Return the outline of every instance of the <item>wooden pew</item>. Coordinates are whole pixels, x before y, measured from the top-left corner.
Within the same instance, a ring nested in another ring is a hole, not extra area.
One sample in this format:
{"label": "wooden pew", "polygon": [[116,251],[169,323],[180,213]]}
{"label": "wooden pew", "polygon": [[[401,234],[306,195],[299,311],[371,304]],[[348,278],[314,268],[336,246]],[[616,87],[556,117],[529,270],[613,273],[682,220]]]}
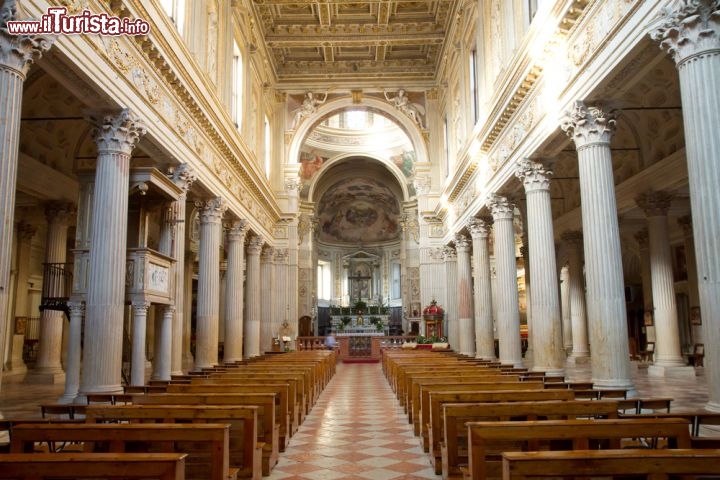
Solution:
{"label": "wooden pew", "polygon": [[562,442],[561,450],[580,450],[597,449],[601,446],[606,449],[617,449],[638,443],[633,439],[667,437],[667,447],[672,448],[691,448],[688,421],[681,419],[663,419],[647,418],[643,419],[556,420],[538,421],[481,422],[468,422],[469,468],[464,474],[465,478],[477,480],[501,476],[501,452],[516,451],[531,451],[546,449],[550,441]]}
{"label": "wooden pew", "polygon": [[276,416],[276,421],[280,424],[279,437],[279,451],[284,452],[286,447],[293,432],[291,421],[291,409],[289,403],[289,385],[286,383],[274,383],[268,384],[254,383],[250,384],[245,383],[241,384],[208,384],[202,385],[192,384],[168,385],[167,393],[277,393]]}
{"label": "wooden pew", "polygon": [[669,475],[720,475],[720,450],[672,449],[657,450],[639,449],[624,449],[620,450],[590,450],[523,452],[505,452],[502,456],[502,480],[522,480],[530,478],[556,477],[582,477],[642,475],[650,476],[654,480],[667,479]]}
{"label": "wooden pew", "polygon": [[31,480],[59,478],[110,478],[120,476],[125,479],[184,480],[186,454],[168,453],[115,453],[111,454],[95,453],[80,453],[59,455],[52,453],[38,454],[34,453],[0,454],[0,478]]}
{"label": "wooden pew", "polygon": [[156,423],[169,424],[190,422],[194,424],[219,423],[230,424],[229,443],[230,455],[229,460],[230,466],[238,468],[238,478],[247,478],[258,480],[262,477],[262,464],[263,442],[258,442],[258,406],[246,406],[150,405],[90,405],[87,410],[87,422],[96,424],[107,422],[114,424],[121,422]]}
{"label": "wooden pew", "polygon": [[[587,401],[566,400],[562,401],[503,402],[497,403],[443,403],[439,425],[443,429],[437,433],[430,428],[430,440],[434,450],[436,472],[438,460],[441,464],[443,479],[462,478],[461,465],[467,465],[467,441],[465,423],[473,421],[489,421],[569,419],[587,417],[618,418],[617,401]],[[439,457],[436,449],[437,439],[439,439],[440,451]]]}
{"label": "wooden pew", "polygon": [[138,395],[133,398],[133,403],[139,405],[146,405],[150,404],[159,405],[234,405],[238,406],[243,405],[260,407],[257,412],[258,432],[258,441],[263,443],[262,464],[263,475],[268,475],[279,459],[279,425],[275,418],[275,407],[277,394],[271,393],[242,393],[228,394],[216,393],[178,394],[161,393],[163,394]]}
{"label": "wooden pew", "polygon": [[237,478],[238,469],[229,467],[229,424],[76,424],[66,424],[57,423],[45,425],[27,424],[16,425],[13,429],[11,453],[34,453],[37,443],[46,442],[51,446],[59,442],[80,442],[85,453],[151,453],[155,452],[176,453],[188,453],[185,462],[185,477],[189,479],[232,480]]}

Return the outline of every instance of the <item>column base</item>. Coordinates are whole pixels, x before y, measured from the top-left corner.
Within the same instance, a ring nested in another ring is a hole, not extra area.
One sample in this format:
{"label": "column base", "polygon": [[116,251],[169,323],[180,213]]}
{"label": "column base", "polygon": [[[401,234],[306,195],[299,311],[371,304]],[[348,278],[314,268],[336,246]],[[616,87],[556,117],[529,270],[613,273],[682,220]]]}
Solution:
{"label": "column base", "polygon": [[7,370],[2,372],[3,377],[18,376],[27,374],[28,371],[27,367],[24,363],[20,364],[15,364],[14,362],[10,362],[7,366]]}
{"label": "column base", "polygon": [[77,393],[75,394],[63,394],[57,401],[57,403],[62,404],[75,404],[78,398],[78,394]]}
{"label": "column base", "polygon": [[579,355],[575,356],[571,355],[567,360],[567,364],[573,366],[584,365],[588,365],[592,362],[588,353],[583,355]]}
{"label": "column base", "polygon": [[658,377],[695,377],[696,375],[695,368],[691,366],[666,366],[653,364],[648,367],[648,375]]}
{"label": "column base", "polygon": [[545,376],[556,377],[564,377],[566,371],[562,368],[552,368],[534,367],[531,371],[538,372],[544,372]]}
{"label": "column base", "polygon": [[25,376],[24,383],[31,384],[41,384],[45,385],[64,384],[66,376],[63,371],[59,370],[60,371],[31,371]]}

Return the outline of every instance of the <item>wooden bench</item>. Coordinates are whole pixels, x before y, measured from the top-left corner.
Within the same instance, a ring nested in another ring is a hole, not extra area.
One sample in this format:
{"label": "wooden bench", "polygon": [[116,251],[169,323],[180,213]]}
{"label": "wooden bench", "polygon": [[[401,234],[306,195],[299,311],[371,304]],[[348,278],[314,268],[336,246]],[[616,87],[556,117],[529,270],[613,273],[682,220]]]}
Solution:
{"label": "wooden bench", "polygon": [[31,480],[59,478],[105,478],[120,477],[128,479],[184,480],[186,454],[168,453],[115,453],[111,454],[97,453],[79,453],[58,455],[53,453],[36,454],[32,453],[0,454],[0,478]]}
{"label": "wooden bench", "polygon": [[[443,429],[438,433],[430,429],[431,443],[434,449],[435,465],[437,473],[437,462],[441,463],[443,479],[462,478],[461,466],[467,465],[468,460],[466,423],[476,421],[516,421],[591,418],[618,418],[617,401],[590,401],[564,400],[562,401],[502,402],[496,403],[448,403],[442,404],[441,420],[439,424]],[[440,452],[438,453],[436,435],[439,440]]]}
{"label": "wooden bench", "polygon": [[689,421],[677,418],[660,419],[652,418],[635,418],[629,419],[565,420],[490,422],[468,422],[469,470],[463,472],[465,478],[477,480],[501,476],[501,453],[509,451],[527,451],[546,450],[551,446],[555,449],[566,450],[617,449],[638,444],[638,439],[653,438],[666,438],[668,448],[691,448],[689,429]]}
{"label": "wooden bench", "polygon": [[[255,383],[250,384],[244,383],[242,384],[210,384],[200,385],[194,384],[168,385],[167,389],[167,393],[276,393],[277,397],[276,412],[275,417],[280,426],[279,435],[279,451],[283,453],[293,432],[291,421],[291,407],[289,403],[289,384],[285,383],[271,383],[267,384]],[[296,405],[292,405],[292,409],[296,412]]]}
{"label": "wooden bench", "polygon": [[271,393],[236,393],[230,394],[216,393],[174,394],[164,393],[135,396],[133,400],[133,404],[144,405],[202,405],[206,406],[215,405],[256,406],[260,407],[257,412],[257,431],[258,441],[263,443],[262,464],[263,475],[268,475],[279,459],[279,425],[275,418],[275,407],[277,394]]}
{"label": "wooden bench", "polygon": [[40,406],[42,418],[61,418],[74,419],[76,416],[85,415],[85,405],[75,404],[42,404]]}
{"label": "wooden bench", "polygon": [[258,480],[262,477],[262,456],[264,443],[258,441],[258,406],[234,406],[162,405],[92,405],[87,408],[87,423],[98,423],[111,422],[116,425],[118,422],[171,424],[176,423],[204,424],[209,423],[221,423],[230,425],[229,442],[229,458],[230,466],[238,469],[238,478],[247,478]]}
{"label": "wooden bench", "polygon": [[11,448],[11,453],[31,453],[35,451],[37,442],[52,445],[59,443],[81,443],[83,452],[91,453],[188,453],[185,462],[185,477],[190,479],[232,480],[237,478],[238,469],[229,469],[229,424],[76,424],[66,424],[56,423],[43,425],[31,424],[21,424],[14,427]]}
{"label": "wooden bench", "polygon": [[639,449],[624,449],[620,450],[590,450],[523,452],[505,452],[502,456],[502,480],[521,480],[529,478],[558,477],[581,477],[645,475],[654,480],[667,479],[669,475],[711,475],[716,476],[720,474],[720,450],[678,449],[655,450]]}

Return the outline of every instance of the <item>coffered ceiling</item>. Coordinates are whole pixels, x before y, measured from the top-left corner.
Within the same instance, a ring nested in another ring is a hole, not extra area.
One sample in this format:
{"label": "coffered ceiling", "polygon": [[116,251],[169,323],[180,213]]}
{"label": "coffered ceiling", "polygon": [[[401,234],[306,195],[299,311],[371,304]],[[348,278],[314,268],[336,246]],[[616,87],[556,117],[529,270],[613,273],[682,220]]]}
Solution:
{"label": "coffered ceiling", "polygon": [[331,0],[298,1],[288,0],[251,0],[252,12],[260,26],[262,36],[270,58],[272,68],[279,84],[304,83],[338,84],[349,83],[359,86],[372,86],[393,81],[405,84],[431,83],[434,79],[461,0],[426,0],[412,1],[378,0],[371,1]]}

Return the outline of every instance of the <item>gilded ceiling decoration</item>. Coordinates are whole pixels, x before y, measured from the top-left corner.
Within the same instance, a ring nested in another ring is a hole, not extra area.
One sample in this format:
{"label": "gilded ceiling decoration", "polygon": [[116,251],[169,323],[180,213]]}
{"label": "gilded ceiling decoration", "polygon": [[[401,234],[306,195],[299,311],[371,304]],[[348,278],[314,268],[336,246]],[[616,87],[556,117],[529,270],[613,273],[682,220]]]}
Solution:
{"label": "gilded ceiling decoration", "polygon": [[356,84],[380,80],[426,81],[434,79],[445,47],[445,42],[461,0],[440,0],[400,1],[390,0],[361,2],[345,0],[307,1],[301,2],[289,0],[252,0],[252,9],[261,27],[264,42],[279,82],[318,81],[330,83],[348,80]]}

